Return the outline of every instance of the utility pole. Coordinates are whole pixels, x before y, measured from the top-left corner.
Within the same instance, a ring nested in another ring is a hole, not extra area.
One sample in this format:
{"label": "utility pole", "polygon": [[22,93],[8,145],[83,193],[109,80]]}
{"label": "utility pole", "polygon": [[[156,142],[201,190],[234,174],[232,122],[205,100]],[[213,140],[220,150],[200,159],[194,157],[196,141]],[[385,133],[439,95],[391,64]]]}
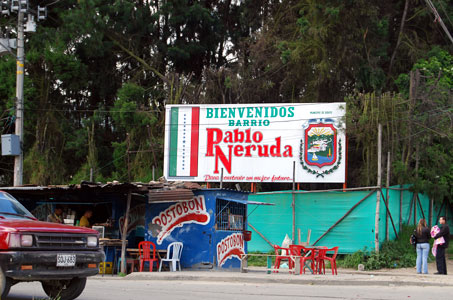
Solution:
{"label": "utility pole", "polygon": [[[24,124],[24,94],[23,90],[24,86],[25,58],[25,41],[24,32],[36,32],[36,27],[35,16],[39,22],[47,18],[47,7],[37,6],[36,10],[30,9],[29,4],[29,0],[0,0],[0,14],[9,17],[13,13],[17,13],[17,41],[15,47],[17,44],[16,69],[16,91],[15,108],[16,112],[15,129],[15,136],[14,140],[18,141],[18,151],[13,154],[1,154],[6,155],[15,155],[14,159],[13,184],[15,186],[23,185],[23,146]],[[13,55],[11,49],[14,40],[1,39],[2,42],[8,41],[8,45],[1,43],[0,48],[0,52],[8,52]]]}
{"label": "utility pole", "polygon": [[24,113],[23,104],[24,68],[25,59],[24,57],[25,53],[24,48],[24,13],[20,10],[18,14],[17,39],[17,57],[16,62],[17,66],[16,75],[16,113],[15,130],[15,134],[19,136],[20,146],[20,155],[15,156],[14,167],[14,175],[13,186],[21,186],[23,183],[23,129],[24,120],[23,122]]}

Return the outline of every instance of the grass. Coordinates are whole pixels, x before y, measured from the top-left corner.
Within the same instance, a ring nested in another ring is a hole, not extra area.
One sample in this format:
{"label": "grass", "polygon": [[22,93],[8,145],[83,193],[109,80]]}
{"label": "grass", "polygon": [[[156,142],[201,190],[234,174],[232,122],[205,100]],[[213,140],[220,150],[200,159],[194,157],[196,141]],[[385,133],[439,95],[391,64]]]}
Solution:
{"label": "grass", "polygon": [[[252,266],[265,267],[267,266],[267,257],[265,256],[249,256],[248,259],[248,266]],[[270,251],[266,253],[258,252],[250,252],[247,254],[265,254],[274,255],[275,253],[274,251]],[[275,257],[272,257],[272,265],[274,262]]]}

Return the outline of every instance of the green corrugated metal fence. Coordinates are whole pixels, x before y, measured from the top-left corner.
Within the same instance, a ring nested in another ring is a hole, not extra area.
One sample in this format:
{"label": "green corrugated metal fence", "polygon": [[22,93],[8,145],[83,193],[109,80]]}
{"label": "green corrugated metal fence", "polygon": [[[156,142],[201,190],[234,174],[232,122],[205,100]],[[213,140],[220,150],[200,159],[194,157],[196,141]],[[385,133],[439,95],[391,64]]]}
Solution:
{"label": "green corrugated metal fence", "polygon": [[[342,217],[355,204],[368,195],[370,191],[361,191],[306,193],[296,193],[295,197],[296,207],[296,227],[302,231],[302,241],[306,241],[308,229],[311,229],[311,244],[315,241]],[[366,248],[370,250],[374,250],[376,199],[378,198],[375,191],[361,203],[345,218],[316,244],[329,247],[340,246],[340,253],[351,253]],[[281,244],[286,234],[292,236],[292,191],[272,193],[264,193],[249,195],[249,200],[276,204],[273,206],[260,206],[249,215],[248,222],[274,244]],[[400,217],[400,196],[402,196],[402,221],[406,225],[410,214],[412,225],[414,216],[412,207],[412,214],[410,210],[413,193],[408,190],[409,185],[405,185],[403,191],[393,189],[389,189],[389,207],[397,231],[399,231]],[[248,244],[248,250],[264,252],[271,250],[269,244],[253,231],[253,238]],[[379,238],[382,243],[385,239],[386,217],[386,207],[381,196],[380,209]],[[420,204],[427,219],[429,215],[429,197],[419,194]],[[435,225],[440,205],[435,204],[433,211],[433,223]],[[394,239],[395,235],[389,219],[389,238]],[[422,211],[417,204],[416,220],[422,217]],[[387,193],[387,189],[382,189],[383,195]]]}

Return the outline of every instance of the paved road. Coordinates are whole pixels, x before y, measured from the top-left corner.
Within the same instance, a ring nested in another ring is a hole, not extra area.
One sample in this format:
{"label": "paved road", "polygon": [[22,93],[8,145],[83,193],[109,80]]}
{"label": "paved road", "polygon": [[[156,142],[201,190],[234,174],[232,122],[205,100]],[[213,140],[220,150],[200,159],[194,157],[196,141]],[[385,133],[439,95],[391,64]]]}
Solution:
{"label": "paved road", "polygon": [[[236,299],[252,300],[273,299],[361,299],[369,300],[380,299],[419,299],[423,300],[430,299],[447,299],[446,295],[453,295],[453,287],[428,287],[400,286],[396,287],[351,286],[304,285],[288,284],[276,284],[272,283],[262,284],[238,283],[204,282],[185,281],[181,282],[130,280],[110,280],[90,279],[87,284],[85,291],[78,299],[83,300],[102,300],[119,299],[124,300],[153,299],[163,299],[168,300],[177,299],[198,300],[223,299],[227,300]],[[45,299],[46,297],[39,283],[21,283],[12,287],[8,300],[30,300]]]}

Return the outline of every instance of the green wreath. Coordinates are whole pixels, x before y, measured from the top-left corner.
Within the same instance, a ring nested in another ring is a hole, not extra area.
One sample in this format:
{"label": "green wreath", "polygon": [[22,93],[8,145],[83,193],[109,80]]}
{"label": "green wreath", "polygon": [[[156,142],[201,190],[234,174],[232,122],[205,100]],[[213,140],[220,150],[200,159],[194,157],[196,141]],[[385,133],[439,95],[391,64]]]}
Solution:
{"label": "green wreath", "polygon": [[339,139],[338,144],[338,153],[339,157],[337,163],[331,168],[327,170],[321,172],[308,168],[308,166],[304,164],[303,155],[304,150],[303,143],[303,139],[301,139],[300,148],[300,163],[303,169],[307,171],[307,172],[311,174],[316,175],[316,178],[320,177],[324,178],[324,175],[330,174],[337,170],[338,169],[342,159],[342,148],[341,139]]}

